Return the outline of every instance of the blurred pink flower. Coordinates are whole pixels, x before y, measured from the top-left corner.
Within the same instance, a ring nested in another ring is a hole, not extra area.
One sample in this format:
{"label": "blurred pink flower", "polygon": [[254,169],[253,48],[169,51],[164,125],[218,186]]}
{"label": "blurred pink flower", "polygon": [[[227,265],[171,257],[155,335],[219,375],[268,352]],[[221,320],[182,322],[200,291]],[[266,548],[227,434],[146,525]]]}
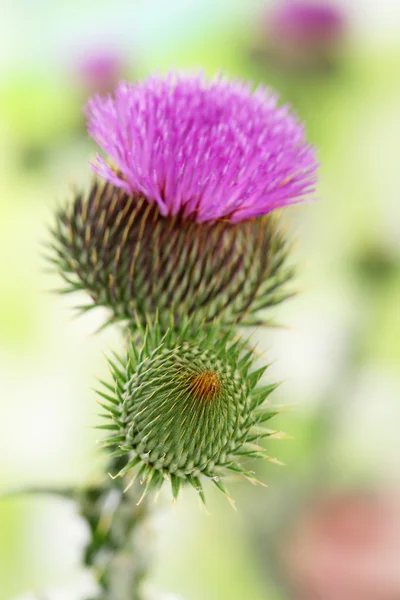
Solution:
{"label": "blurred pink flower", "polygon": [[122,76],[124,71],[124,64],[120,56],[111,51],[100,51],[96,53],[92,52],[82,58],[78,66],[79,75],[82,86],[87,90],[88,94],[99,93],[107,93],[112,91]]}
{"label": "blurred pink flower", "polygon": [[283,558],[286,573],[295,595],[300,600],[400,600],[400,494],[373,494],[369,495],[361,493],[327,498],[309,507],[286,539]]}
{"label": "blurred pink flower", "polygon": [[308,43],[319,41],[318,42],[336,39],[342,32],[344,25],[344,18],[338,6],[330,3],[318,3],[307,0],[284,0],[278,3],[270,15],[270,27],[275,31],[277,35],[282,36],[287,40]]}
{"label": "blurred pink flower", "polygon": [[262,35],[266,37],[267,51],[271,59],[282,66],[294,68],[311,68],[332,66],[341,44],[346,26],[346,19],[344,14],[337,4],[329,2],[317,3],[311,0],[280,0],[266,15],[263,25]]}

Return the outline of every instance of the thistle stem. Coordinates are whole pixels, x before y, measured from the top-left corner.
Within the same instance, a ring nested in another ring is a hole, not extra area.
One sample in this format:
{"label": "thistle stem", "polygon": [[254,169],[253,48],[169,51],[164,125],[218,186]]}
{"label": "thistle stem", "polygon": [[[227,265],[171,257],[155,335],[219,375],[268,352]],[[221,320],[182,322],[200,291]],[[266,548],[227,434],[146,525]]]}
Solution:
{"label": "thistle stem", "polygon": [[[128,491],[124,493],[124,483],[120,478],[114,480],[110,479],[100,486],[89,488],[80,493],[77,499],[82,517],[86,520],[90,531],[90,540],[86,548],[83,559],[85,565],[94,570],[95,576],[100,589],[98,595],[87,600],[143,600],[142,585],[148,570],[148,553],[146,548],[148,537],[146,526],[148,511],[146,502],[137,505],[139,495],[135,485]],[[116,466],[114,462],[112,468],[113,472]]]}
{"label": "thistle stem", "polygon": [[[142,585],[148,570],[149,554],[147,550],[148,532],[146,526],[148,507],[146,501],[137,506],[141,493],[134,485],[124,494],[125,483],[121,478],[113,479],[105,477],[104,483],[97,485],[93,485],[78,489],[70,488],[35,487],[19,488],[0,493],[0,500],[21,495],[49,495],[58,496],[75,501],[79,508],[79,512],[89,527],[90,536],[82,561],[84,565],[93,571],[99,587],[98,595],[87,600],[143,600]],[[112,472],[122,467],[114,462],[109,466]]]}
{"label": "thistle stem", "polygon": [[34,487],[22,487],[9,490],[0,493],[0,500],[6,499],[17,496],[30,495],[45,495],[60,496],[64,498],[71,499],[75,499],[76,493],[73,488],[64,488],[42,487]]}

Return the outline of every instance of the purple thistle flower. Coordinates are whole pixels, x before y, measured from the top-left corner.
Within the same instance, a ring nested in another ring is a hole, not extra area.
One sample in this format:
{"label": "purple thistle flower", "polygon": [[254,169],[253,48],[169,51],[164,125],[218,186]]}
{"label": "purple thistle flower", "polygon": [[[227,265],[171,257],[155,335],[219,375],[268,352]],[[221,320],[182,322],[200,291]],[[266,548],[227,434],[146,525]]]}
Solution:
{"label": "purple thistle flower", "polygon": [[271,26],[275,31],[276,35],[281,36],[285,39],[297,40],[297,42],[312,42],[335,40],[341,35],[344,25],[344,18],[339,8],[333,4],[325,3],[318,3],[308,0],[284,0],[277,5],[271,14]]}
{"label": "purple thistle flower", "polygon": [[328,1],[323,3],[316,3],[312,0],[281,0],[266,14],[261,35],[269,61],[280,67],[303,71],[326,71],[337,65],[346,27],[345,15],[337,5]]}
{"label": "purple thistle flower", "polygon": [[83,85],[92,93],[106,93],[112,91],[120,78],[124,67],[121,59],[116,53],[109,51],[103,51],[101,52],[88,54],[79,62],[79,75]]}
{"label": "purple thistle flower", "polygon": [[278,96],[261,86],[253,94],[249,85],[239,81],[229,82],[221,77],[209,81],[200,75],[194,76],[171,74],[165,78],[152,77],[140,83],[130,84],[123,82],[118,85],[114,96],[94,96],[87,105],[88,129],[91,136],[110,157],[111,164],[98,155],[93,167],[96,172],[110,182],[130,194],[140,193],[151,203],[156,202],[163,216],[181,214],[185,217],[193,214],[198,223],[223,218],[235,222],[269,213],[273,210],[303,200],[313,191],[316,177],[317,164],[313,148],[306,141],[303,127],[287,106],[278,107]]}

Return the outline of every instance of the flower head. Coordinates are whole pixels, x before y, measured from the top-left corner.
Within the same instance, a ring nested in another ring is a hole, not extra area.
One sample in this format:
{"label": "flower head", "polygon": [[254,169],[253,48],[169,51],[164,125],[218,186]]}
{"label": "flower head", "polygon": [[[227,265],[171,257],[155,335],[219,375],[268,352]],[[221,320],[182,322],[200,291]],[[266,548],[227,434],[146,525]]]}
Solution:
{"label": "flower head", "polygon": [[339,50],[339,45],[342,40],[345,27],[345,18],[340,8],[332,2],[316,3],[311,0],[280,0],[267,15],[267,43],[269,56],[281,65],[298,69],[333,66]]}
{"label": "flower head", "polygon": [[221,219],[236,222],[265,214],[273,210],[302,200],[313,191],[317,166],[314,152],[305,139],[304,129],[287,106],[279,107],[277,95],[260,86],[253,94],[249,85],[241,82],[230,82],[220,77],[208,81],[204,76],[170,75],[165,78],[153,77],[137,84],[119,83],[113,96],[94,96],[87,105],[88,127],[90,135],[109,156],[110,162],[99,156],[93,166],[96,172],[114,185],[123,189],[126,193],[143,195],[149,203],[157,203],[162,216],[181,214],[185,217],[192,215],[199,222]]}
{"label": "flower head", "polygon": [[181,215],[166,218],[161,216],[158,204],[150,204],[141,196],[130,195],[109,183],[95,180],[88,194],[77,193],[73,203],[58,213],[54,234],[54,262],[67,283],[69,291],[86,289],[94,303],[85,306],[84,310],[100,305],[112,309],[111,321],[123,319],[135,327],[135,314],[144,325],[149,315],[153,320],[157,313],[163,331],[169,328],[171,313],[177,323],[189,315],[196,330],[200,323],[218,322],[226,329],[239,322],[246,326],[266,321],[264,309],[274,306],[292,294],[287,285],[294,272],[287,262],[288,243],[274,214],[236,224],[223,221],[199,223],[193,220],[185,221]]}
{"label": "flower head", "polygon": [[318,3],[307,0],[285,0],[278,4],[271,15],[271,20],[278,33],[288,38],[291,37],[302,41],[311,39],[319,39],[335,38],[342,32],[343,26],[343,17],[338,7],[329,3]]}
{"label": "flower head", "polygon": [[85,56],[79,63],[79,75],[83,85],[91,93],[107,93],[112,91],[121,76],[123,69],[123,63],[121,59],[116,53],[109,51],[103,51],[95,53],[93,52]]}
{"label": "flower head", "polygon": [[116,475],[123,476],[135,468],[136,475],[146,484],[145,489],[160,487],[165,479],[170,479],[174,496],[178,494],[180,484],[189,483],[204,497],[200,477],[210,478],[225,494],[226,490],[221,479],[229,470],[249,476],[242,465],[242,459],[266,457],[263,447],[253,444],[275,432],[262,427],[275,413],[263,403],[276,386],[272,385],[261,386],[257,385],[266,367],[254,371],[255,355],[245,347],[245,342],[232,339],[232,332],[222,337],[218,327],[204,327],[193,340],[189,335],[189,321],[180,324],[181,330],[177,336],[171,328],[163,337],[157,322],[153,322],[139,335],[141,347],[137,337],[130,344],[127,354],[116,363],[110,362],[114,383],[99,393],[105,401],[104,407],[112,435],[102,443],[119,457],[126,457],[125,464]]}

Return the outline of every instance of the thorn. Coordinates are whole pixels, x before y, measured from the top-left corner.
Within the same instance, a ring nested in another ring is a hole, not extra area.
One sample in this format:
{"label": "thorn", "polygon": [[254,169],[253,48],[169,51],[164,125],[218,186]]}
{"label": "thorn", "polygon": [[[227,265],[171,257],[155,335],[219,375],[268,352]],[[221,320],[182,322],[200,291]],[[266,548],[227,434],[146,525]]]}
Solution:
{"label": "thorn", "polygon": [[123,491],[123,493],[125,493],[131,488],[134,483],[136,479],[137,475],[135,474],[130,480],[128,484]]}
{"label": "thorn", "polygon": [[268,488],[268,485],[260,480],[250,473],[243,473],[244,477],[253,485],[259,485],[265,488]]}
{"label": "thorn", "polygon": [[286,466],[285,463],[284,463],[278,459],[274,457],[268,457],[267,460],[272,463],[281,466]]}
{"label": "thorn", "polygon": [[147,492],[147,487],[146,487],[142,495],[136,505],[139,506],[143,501],[146,496]]}
{"label": "thorn", "polygon": [[233,499],[229,494],[225,494],[228,501],[235,512],[237,512],[237,508]]}
{"label": "thorn", "polygon": [[269,436],[269,439],[286,440],[293,440],[293,436],[288,435],[281,431],[274,431],[276,432],[272,432]]}

